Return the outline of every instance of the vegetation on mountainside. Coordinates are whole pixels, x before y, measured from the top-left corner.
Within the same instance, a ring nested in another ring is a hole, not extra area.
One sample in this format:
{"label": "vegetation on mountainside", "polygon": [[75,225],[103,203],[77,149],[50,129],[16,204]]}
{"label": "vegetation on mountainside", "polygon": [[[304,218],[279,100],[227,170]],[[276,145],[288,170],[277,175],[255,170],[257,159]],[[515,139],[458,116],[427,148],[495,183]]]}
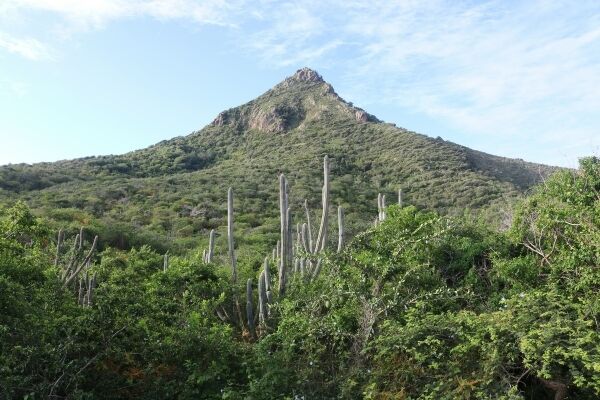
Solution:
{"label": "vegetation on mountainside", "polygon": [[[391,199],[402,186],[407,203],[449,215],[460,215],[469,210],[506,208],[525,191],[554,169],[549,167],[487,155],[440,139],[430,138],[381,122],[343,100],[313,70],[300,71],[249,103],[221,113],[214,122],[200,131],[124,155],[93,157],[67,161],[29,165],[11,165],[0,167],[0,204],[23,200],[39,215],[55,222],[55,228],[70,226],[72,234],[82,223],[100,237],[100,249],[108,246],[124,249],[147,244],[159,252],[183,253],[207,238],[210,229],[226,226],[223,200],[228,186],[234,186],[238,195],[236,207],[239,223],[249,241],[261,241],[263,231],[273,232],[276,225],[277,174],[285,173],[294,189],[290,202],[297,210],[305,199],[318,199],[319,160],[327,153],[332,161],[332,204],[341,204],[346,209],[349,235],[362,231],[370,220],[377,193],[385,193]],[[265,245],[265,250],[274,245],[270,237]]]}
{"label": "vegetation on mountainside", "polygon": [[[359,233],[340,253],[325,251],[320,274],[312,281],[291,276],[285,297],[275,291],[269,317],[258,339],[251,338],[240,324],[219,318],[222,309],[233,313],[237,299],[244,298],[247,278],[257,283],[265,250],[280,235],[277,218],[257,229],[250,240],[242,233],[252,228],[248,213],[237,213],[248,201],[236,188],[236,238],[238,251],[238,285],[232,285],[224,238],[217,240],[216,259],[208,265],[199,255],[205,244],[186,255],[170,257],[165,271],[161,254],[144,245],[126,251],[107,247],[100,250],[88,271],[98,277],[92,304],[80,307],[75,289],[63,286],[60,265],[55,266],[55,234],[46,221],[37,217],[21,202],[3,210],[0,219],[0,394],[6,398],[99,398],[312,399],[597,399],[600,392],[600,159],[582,159],[579,171],[558,171],[517,206],[510,229],[500,233],[467,217],[452,217],[410,206],[389,206],[381,222]],[[290,173],[290,195],[303,197]],[[90,247],[94,226],[85,229],[85,249]],[[276,289],[277,269],[272,265],[270,284]],[[332,193],[340,193],[339,180],[332,179]],[[267,240],[255,240],[262,229]]]}

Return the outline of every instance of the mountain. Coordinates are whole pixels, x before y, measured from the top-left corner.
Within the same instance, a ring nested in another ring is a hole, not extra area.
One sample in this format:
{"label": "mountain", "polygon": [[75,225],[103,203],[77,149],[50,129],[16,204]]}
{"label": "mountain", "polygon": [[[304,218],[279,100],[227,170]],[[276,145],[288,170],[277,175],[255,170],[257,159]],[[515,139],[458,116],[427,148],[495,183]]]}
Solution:
{"label": "mountain", "polygon": [[351,233],[363,227],[375,217],[377,193],[387,194],[388,204],[396,201],[398,188],[403,188],[404,202],[450,214],[462,214],[465,210],[498,209],[500,205],[509,203],[553,171],[553,167],[494,156],[446,141],[415,133],[385,122],[339,97],[333,88],[314,70],[303,68],[252,101],[220,113],[211,124],[184,137],[177,137],[140,150],[121,155],[90,157],[51,163],[9,165],[0,167],[0,202],[25,201],[39,214],[48,217],[59,225],[88,224],[92,230],[99,231],[107,244],[126,247],[144,242],[159,247],[173,246],[195,247],[209,229],[224,226],[226,190],[231,185],[235,190],[236,229],[245,232],[241,240],[271,246],[277,231],[278,173],[285,173],[291,184],[292,210],[301,211],[301,202],[306,198],[317,208],[320,198],[322,156],[327,154],[332,161],[332,205],[344,205]]}

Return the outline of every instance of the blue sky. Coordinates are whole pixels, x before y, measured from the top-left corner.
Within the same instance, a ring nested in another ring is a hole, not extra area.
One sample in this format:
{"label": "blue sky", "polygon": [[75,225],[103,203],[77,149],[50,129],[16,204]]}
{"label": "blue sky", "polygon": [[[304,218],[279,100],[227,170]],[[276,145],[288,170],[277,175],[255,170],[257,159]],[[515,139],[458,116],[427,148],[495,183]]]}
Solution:
{"label": "blue sky", "polygon": [[341,96],[382,119],[414,131],[443,138],[490,153],[556,165],[576,166],[578,157],[600,154],[600,1],[392,1],[368,1],[175,0],[0,0],[0,164],[57,160],[92,155],[122,153],[200,129],[223,110],[252,99],[304,65],[318,70]]}

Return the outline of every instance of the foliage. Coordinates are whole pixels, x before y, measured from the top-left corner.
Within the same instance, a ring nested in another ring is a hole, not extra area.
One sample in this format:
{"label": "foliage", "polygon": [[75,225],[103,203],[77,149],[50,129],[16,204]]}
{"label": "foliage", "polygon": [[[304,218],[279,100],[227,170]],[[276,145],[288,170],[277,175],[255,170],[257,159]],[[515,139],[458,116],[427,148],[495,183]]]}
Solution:
{"label": "foliage", "polygon": [[[277,296],[261,336],[253,340],[235,317],[235,303],[244,291],[243,284],[232,285],[222,235],[217,239],[217,256],[212,264],[202,262],[198,250],[205,246],[205,241],[183,255],[170,257],[168,268],[163,270],[163,255],[147,244],[125,250],[104,245],[91,268],[99,280],[92,306],[80,308],[73,290],[62,286],[53,259],[55,245],[50,222],[38,218],[21,202],[3,211],[0,220],[0,391],[2,398],[71,398],[342,399],[597,399],[600,393],[600,160],[583,159],[579,171],[561,171],[549,178],[516,207],[511,229],[503,233],[469,216],[449,216],[411,206],[388,206],[385,220],[358,233],[341,253],[327,253],[319,278],[310,281],[295,274],[285,296]],[[240,282],[257,278],[264,252],[277,236],[276,220],[269,218],[263,227],[248,213],[235,222],[239,245]],[[85,220],[86,213],[72,209],[61,211]],[[237,194],[237,207],[253,201]],[[90,219],[89,232],[101,231],[94,219]],[[146,241],[133,230],[130,234],[134,243]],[[62,220],[69,231],[75,229],[69,218]],[[230,318],[220,318],[224,311]]]}

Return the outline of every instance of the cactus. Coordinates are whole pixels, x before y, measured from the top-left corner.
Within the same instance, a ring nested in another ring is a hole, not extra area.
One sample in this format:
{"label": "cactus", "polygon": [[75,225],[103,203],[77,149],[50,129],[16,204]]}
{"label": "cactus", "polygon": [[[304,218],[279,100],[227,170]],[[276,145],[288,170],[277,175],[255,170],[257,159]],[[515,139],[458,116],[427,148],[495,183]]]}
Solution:
{"label": "cactus", "polygon": [[232,278],[234,285],[237,283],[237,267],[235,253],[233,232],[234,228],[233,223],[234,223],[233,218],[234,218],[233,211],[233,189],[230,187],[228,190],[227,204],[228,238],[228,249],[230,261],[231,262]]}
{"label": "cactus", "polygon": [[93,295],[96,285],[96,275],[95,272],[89,282],[88,288],[87,299],[87,306],[91,306],[93,302]]}
{"label": "cactus", "polygon": [[[63,284],[63,288],[67,287],[78,278],[78,282],[73,285],[72,289],[77,298],[78,304],[84,307],[89,306],[93,297],[93,291],[96,285],[95,274],[93,278],[89,276],[88,272],[91,267],[91,260],[93,255],[97,248],[98,236],[95,236],[91,247],[84,257],[83,252],[83,242],[81,239],[83,236],[83,228],[81,228],[79,233],[75,237],[69,261],[62,266],[62,272],[60,278]],[[64,242],[64,231],[59,230],[57,244],[56,255],[54,264],[58,267],[60,263],[62,246]]]}
{"label": "cactus", "polygon": [[310,234],[307,223],[303,223],[301,229],[301,243],[303,248],[306,253],[312,253],[311,249],[310,238]]}
{"label": "cactus", "polygon": [[215,241],[215,233],[214,229],[211,229],[209,236],[209,245],[208,250],[206,256],[206,261],[207,263],[211,263],[214,255]]}
{"label": "cactus", "polygon": [[163,259],[163,272],[166,272],[169,266],[169,258],[168,251],[164,254]]}
{"label": "cactus", "polygon": [[[286,213],[286,228],[287,226],[286,235],[286,246],[285,250],[286,266],[291,266],[293,257],[293,245],[292,228],[292,224],[290,223],[291,219],[291,209],[288,205]],[[289,203],[289,196],[287,193],[286,196],[288,199],[285,203]]]}
{"label": "cactus", "polygon": [[398,204],[400,208],[402,208],[403,202],[403,197],[402,188],[399,188],[398,191]]}
{"label": "cactus", "polygon": [[378,216],[377,221],[380,222],[384,221],[386,217],[385,206],[385,196],[380,193],[378,195]]}
{"label": "cactus", "polygon": [[[305,200],[304,205],[306,216],[307,222],[303,225],[306,225],[307,234],[306,237],[307,242],[304,245],[306,251],[312,254],[313,250],[312,228],[310,214],[308,206],[308,202],[309,201]],[[304,226],[303,229],[305,228]]]}
{"label": "cactus", "polygon": [[338,244],[337,251],[338,253],[342,251],[344,244],[344,217],[343,208],[340,206],[338,206]]}
{"label": "cactus", "polygon": [[54,265],[57,267],[59,263],[62,246],[64,238],[64,232],[61,228],[58,233],[56,253]]}
{"label": "cactus", "polygon": [[[311,219],[307,200],[304,201],[304,206],[306,217],[306,222],[301,225],[297,230],[297,247],[303,249],[305,253],[312,255],[316,255],[324,251],[327,243],[329,208],[329,192],[330,188],[329,171],[330,169],[328,156],[324,156],[324,181],[322,189],[322,208],[321,221],[316,241],[313,242]],[[298,271],[302,274],[312,275],[313,277],[317,275],[319,268],[313,268],[314,262],[312,259],[307,259],[303,258],[300,264],[298,264]]]}
{"label": "cactus", "polygon": [[255,326],[254,322],[253,303],[252,298],[253,294],[252,285],[252,279],[249,278],[247,281],[246,290],[246,296],[247,300],[246,305],[246,310],[247,322],[250,335],[253,338],[257,337],[256,336]]}
{"label": "cactus", "polygon": [[270,290],[270,273],[269,266],[268,257],[265,257],[264,264],[265,284],[265,290],[268,291]]}
{"label": "cactus", "polygon": [[80,235],[78,234],[77,234],[74,241],[73,247],[71,252],[71,256],[68,263],[64,266],[63,271],[61,275],[61,280],[63,280],[64,281],[75,266],[76,263],[80,254],[79,245],[79,239]]}
{"label": "cactus", "polygon": [[[234,224],[233,201],[233,190],[230,186],[228,190],[227,201],[227,217],[228,227],[227,231],[228,237],[228,251],[231,264],[232,276],[232,283],[235,288],[237,285],[237,280],[238,276],[237,271],[237,265],[235,251],[234,234]],[[237,320],[243,332],[245,330],[243,318],[238,296],[234,291],[234,312],[237,316]]]}
{"label": "cactus", "polygon": [[83,305],[83,299],[84,295],[83,292],[84,282],[83,278],[80,277],[79,281],[78,298],[78,303],[79,305]]}
{"label": "cactus", "polygon": [[296,239],[294,256],[298,258],[300,250],[302,247],[302,239],[301,228],[302,224],[298,223],[296,225]]}
{"label": "cactus", "polygon": [[[98,238],[98,236],[95,236],[92,246],[86,256],[76,269],[75,269],[69,274],[70,271],[68,270],[64,278],[63,287],[65,287],[78,276],[78,275],[85,266],[88,265],[96,249]],[[76,239],[76,243],[81,236],[79,234]],[[72,264],[75,265],[76,261]],[[72,270],[72,267],[69,269]]]}
{"label": "cactus", "polygon": [[329,197],[329,190],[330,186],[329,179],[329,162],[327,154],[324,158],[324,182],[322,190],[322,209],[321,222],[316,244],[315,248],[315,252],[322,251],[324,250],[327,240],[328,219]]}
{"label": "cactus", "polygon": [[260,330],[263,330],[266,324],[267,314],[267,296],[265,271],[263,270],[259,276],[258,287],[258,298],[259,324]]}
{"label": "cactus", "polygon": [[279,200],[280,212],[280,239],[278,247],[279,252],[279,277],[278,290],[280,295],[284,295],[285,291],[287,270],[287,256],[285,253],[287,249],[288,223],[288,208],[287,183],[284,175],[280,173],[279,182],[280,196]]}

